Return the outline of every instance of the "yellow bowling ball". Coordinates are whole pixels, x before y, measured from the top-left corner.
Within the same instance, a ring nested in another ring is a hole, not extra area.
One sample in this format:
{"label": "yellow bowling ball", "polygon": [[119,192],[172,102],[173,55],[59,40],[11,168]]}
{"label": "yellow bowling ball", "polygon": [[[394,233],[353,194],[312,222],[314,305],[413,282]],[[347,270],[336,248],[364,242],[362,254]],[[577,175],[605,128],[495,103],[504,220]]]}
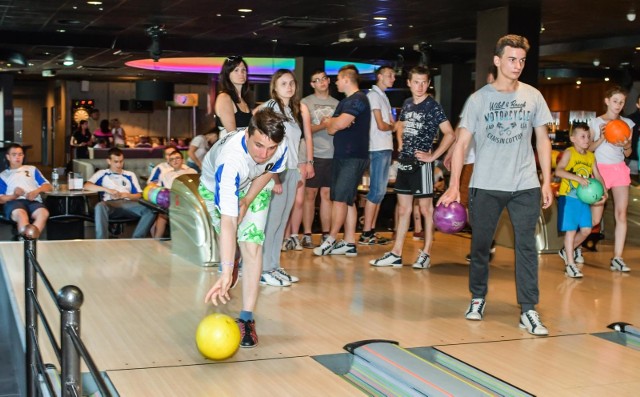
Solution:
{"label": "yellow bowling ball", "polygon": [[234,319],[224,314],[216,313],[207,316],[201,321],[196,330],[196,345],[201,354],[206,358],[213,360],[224,360],[234,355],[238,349],[240,344],[241,336],[240,330]]}

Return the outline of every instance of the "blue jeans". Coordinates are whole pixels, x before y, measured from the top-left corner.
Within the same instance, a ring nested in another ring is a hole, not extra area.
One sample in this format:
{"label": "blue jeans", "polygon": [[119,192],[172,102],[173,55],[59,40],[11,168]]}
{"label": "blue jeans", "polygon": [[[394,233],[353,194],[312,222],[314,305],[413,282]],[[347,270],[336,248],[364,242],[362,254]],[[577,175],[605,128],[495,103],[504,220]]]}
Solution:
{"label": "blue jeans", "polygon": [[392,150],[383,150],[381,151],[372,151],[369,153],[370,161],[370,181],[369,192],[367,195],[367,200],[375,204],[380,204],[385,196],[389,177],[389,172],[392,156]]}
{"label": "blue jeans", "polygon": [[95,220],[95,227],[96,239],[108,239],[109,235],[108,231],[109,219],[136,217],[140,218],[131,238],[142,238],[149,237],[149,231],[156,218],[156,214],[149,208],[137,202],[137,200],[130,200],[118,199],[116,200],[103,201],[97,204],[94,210]]}

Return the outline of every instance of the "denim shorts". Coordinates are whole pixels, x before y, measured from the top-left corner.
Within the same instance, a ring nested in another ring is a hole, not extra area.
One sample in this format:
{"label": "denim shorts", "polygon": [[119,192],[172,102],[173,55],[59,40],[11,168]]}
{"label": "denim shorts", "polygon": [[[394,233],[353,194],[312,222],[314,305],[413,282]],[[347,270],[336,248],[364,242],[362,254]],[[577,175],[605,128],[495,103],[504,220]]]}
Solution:
{"label": "denim shorts", "polygon": [[21,209],[25,211],[30,216],[37,210],[41,208],[47,208],[44,204],[38,201],[32,201],[24,199],[18,199],[4,203],[4,214],[6,219],[11,219],[11,214],[14,210]]}
{"label": "denim shorts", "polygon": [[389,176],[389,172],[392,156],[392,150],[383,150],[381,151],[372,151],[369,153],[370,163],[369,167],[370,181],[369,192],[367,196],[367,200],[375,204],[380,204],[382,201],[386,193]]}
{"label": "denim shorts", "polygon": [[352,205],[355,201],[358,185],[362,182],[362,177],[368,165],[368,159],[351,158],[349,159],[334,159],[332,167],[332,179],[330,197],[332,201],[342,202],[348,205]]}

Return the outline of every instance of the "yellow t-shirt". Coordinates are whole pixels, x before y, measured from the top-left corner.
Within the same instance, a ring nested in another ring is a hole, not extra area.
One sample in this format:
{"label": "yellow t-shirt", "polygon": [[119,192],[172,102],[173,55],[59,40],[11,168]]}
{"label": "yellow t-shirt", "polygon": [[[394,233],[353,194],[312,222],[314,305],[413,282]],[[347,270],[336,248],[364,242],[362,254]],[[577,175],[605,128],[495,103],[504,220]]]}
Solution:
{"label": "yellow t-shirt", "polygon": [[[565,151],[564,155],[570,155],[569,161],[565,169],[567,171],[582,177],[587,178],[592,177],[593,167],[595,161],[595,157],[593,152],[588,151],[584,154],[580,154],[574,147],[570,147]],[[578,182],[562,178],[559,190],[559,195],[570,195],[575,196],[575,190],[579,186]],[[572,194],[569,193],[573,190]]]}

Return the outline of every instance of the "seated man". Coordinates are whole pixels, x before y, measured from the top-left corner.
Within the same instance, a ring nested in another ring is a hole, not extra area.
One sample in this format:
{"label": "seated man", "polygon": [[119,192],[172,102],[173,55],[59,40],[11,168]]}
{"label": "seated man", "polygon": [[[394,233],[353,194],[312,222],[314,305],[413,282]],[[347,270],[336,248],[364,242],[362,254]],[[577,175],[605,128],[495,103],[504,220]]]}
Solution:
{"label": "seated man", "polygon": [[136,201],[141,198],[141,190],[136,175],[132,172],[124,170],[124,154],[119,148],[113,148],[108,151],[107,162],[110,168],[97,171],[84,185],[84,189],[89,191],[102,192],[102,201],[94,209],[96,233],[96,239],[108,239],[109,219],[113,219],[133,217],[141,217],[133,234],[132,238],[144,238],[148,236],[150,228],[154,222],[156,215],[152,210]]}
{"label": "seated man", "polygon": [[36,167],[28,165],[23,165],[24,155],[24,149],[18,144],[10,144],[6,156],[8,167],[0,175],[0,204],[4,204],[5,217],[17,223],[17,228],[20,232],[32,221],[39,231],[43,231],[50,213],[41,201],[40,193],[53,191],[53,187]]}
{"label": "seated man", "polygon": [[165,172],[173,168],[172,167],[169,161],[169,158],[172,153],[176,152],[176,148],[172,146],[168,146],[164,148],[163,154],[166,161],[159,163],[150,171],[148,181],[147,179],[147,184],[152,183],[159,184],[160,176]]}
{"label": "seated man", "polygon": [[[178,176],[186,174],[197,174],[197,171],[189,167],[183,163],[183,158],[181,152],[174,150],[167,156],[168,158],[169,168],[159,173],[158,179],[155,181],[162,187],[169,189],[171,188],[173,182]],[[167,215],[161,213],[158,215],[153,232],[153,237],[158,239],[163,237],[165,232],[168,219]]]}

